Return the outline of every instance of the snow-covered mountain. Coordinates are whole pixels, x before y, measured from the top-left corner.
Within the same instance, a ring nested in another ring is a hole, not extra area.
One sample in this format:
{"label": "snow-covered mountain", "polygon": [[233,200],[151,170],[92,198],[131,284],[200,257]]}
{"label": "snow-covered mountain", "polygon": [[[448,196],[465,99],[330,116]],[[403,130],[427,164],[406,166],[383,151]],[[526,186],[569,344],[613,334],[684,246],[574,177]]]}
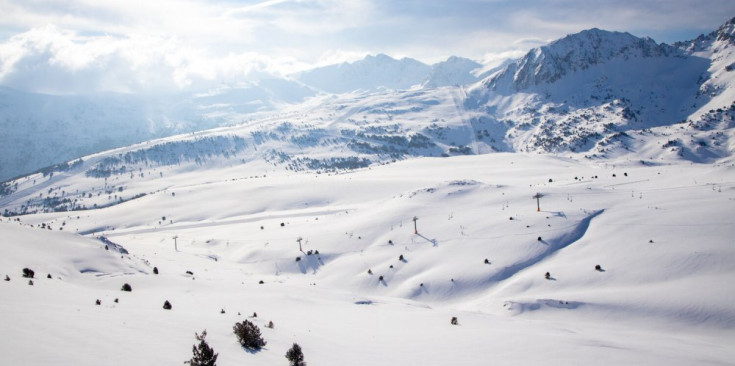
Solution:
{"label": "snow-covered mountain", "polygon": [[482,75],[475,75],[474,71],[481,69],[484,65],[469,59],[453,56],[445,61],[432,65],[431,71],[429,75],[423,83],[423,88],[433,88],[445,86],[449,86],[466,85],[471,84],[483,78]]}
{"label": "snow-covered mountain", "polygon": [[675,47],[664,44],[658,44],[650,38],[639,38],[627,33],[604,31],[596,28],[570,35],[546,45],[532,50],[520,59],[486,81],[486,86],[493,91],[513,92],[522,91],[541,84],[551,84],[568,75],[586,70],[595,66],[609,63],[615,60],[622,60],[654,58],[659,59],[663,57],[676,56],[677,52]]}
{"label": "snow-covered mountain", "polygon": [[407,89],[422,83],[431,71],[431,67],[414,59],[406,58],[398,60],[384,54],[379,54],[375,56],[370,55],[361,60],[351,63],[344,63],[322,67],[292,75],[296,79],[308,85],[329,93],[344,93],[359,90],[367,91],[381,89]]}
{"label": "snow-covered mountain", "polygon": [[375,56],[370,55],[359,61],[326,66],[292,75],[292,77],[310,86],[323,91],[336,94],[357,91],[402,90],[421,87],[426,88],[433,88],[445,86],[467,85],[482,79],[484,75],[477,75],[472,72],[484,67],[480,63],[462,57],[452,56],[446,60],[430,66],[413,59],[405,58],[398,60],[384,54],[379,54]]}
{"label": "snow-covered mountain", "polygon": [[[731,142],[734,94],[729,92],[732,81],[726,66],[735,62],[727,34],[730,25],[726,25],[706,42],[702,40],[695,42],[698,46],[689,50],[622,33],[594,29],[571,35],[542,47],[530,51],[523,57],[471,88],[465,106],[498,130],[505,130],[503,138],[513,151],[554,152],[579,152],[591,157],[614,157],[634,153],[650,159],[674,153],[693,161],[712,161],[733,156]],[[721,121],[707,132],[695,127],[711,120]]]}

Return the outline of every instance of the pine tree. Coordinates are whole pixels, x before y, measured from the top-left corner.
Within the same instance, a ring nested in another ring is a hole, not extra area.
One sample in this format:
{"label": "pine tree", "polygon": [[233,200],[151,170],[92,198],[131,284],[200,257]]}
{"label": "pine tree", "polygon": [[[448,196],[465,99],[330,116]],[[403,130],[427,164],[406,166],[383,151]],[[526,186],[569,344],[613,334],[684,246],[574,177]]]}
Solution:
{"label": "pine tree", "polygon": [[285,356],[290,362],[291,366],[306,366],[306,362],[304,360],[304,356],[301,347],[296,343],[294,343],[291,349],[288,350]]}
{"label": "pine tree", "polygon": [[243,347],[251,349],[257,350],[265,346],[267,342],[263,340],[261,335],[260,330],[257,326],[248,320],[244,320],[243,322],[237,323],[233,326],[233,330],[238,339],[238,341]]}
{"label": "pine tree", "polygon": [[218,355],[208,344],[205,339],[207,333],[205,329],[201,335],[195,333],[195,338],[200,342],[198,346],[196,345],[192,346],[193,357],[188,361],[184,362],[193,366],[215,366]]}

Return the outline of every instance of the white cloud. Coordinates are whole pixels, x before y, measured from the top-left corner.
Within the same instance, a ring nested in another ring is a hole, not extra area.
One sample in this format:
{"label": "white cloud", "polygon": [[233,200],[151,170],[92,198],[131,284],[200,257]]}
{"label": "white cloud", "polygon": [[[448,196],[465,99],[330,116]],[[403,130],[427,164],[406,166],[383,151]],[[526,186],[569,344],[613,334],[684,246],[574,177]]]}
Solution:
{"label": "white cloud", "polygon": [[122,92],[156,92],[182,90],[188,88],[201,88],[224,82],[230,83],[267,77],[272,74],[278,74],[280,70],[292,70],[302,66],[297,60],[284,57],[274,58],[253,52],[233,53],[219,57],[210,58],[204,50],[188,46],[178,39],[159,36],[140,36],[118,37],[109,36],[93,37],[80,36],[75,33],[50,26],[31,30],[15,36],[0,45],[0,84],[21,89],[57,94],[84,93],[105,91]]}

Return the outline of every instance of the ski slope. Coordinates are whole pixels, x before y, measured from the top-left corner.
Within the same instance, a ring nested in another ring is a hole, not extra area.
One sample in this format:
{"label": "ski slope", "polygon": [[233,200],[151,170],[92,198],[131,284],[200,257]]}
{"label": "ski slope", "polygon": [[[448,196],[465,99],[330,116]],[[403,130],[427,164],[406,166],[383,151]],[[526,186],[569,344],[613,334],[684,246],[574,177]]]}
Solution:
{"label": "ski slope", "polygon": [[[732,211],[735,200],[735,173],[733,165],[676,163],[655,165],[626,160],[598,162],[551,156],[503,154],[414,159],[336,174],[268,169],[256,161],[237,166],[217,165],[128,183],[127,190],[144,189],[152,192],[141,198],[97,210],[35,214],[1,219],[0,276],[8,275],[12,280],[0,282],[0,315],[6,336],[0,349],[9,364],[178,364],[190,358],[195,333],[207,329],[209,344],[220,354],[218,364],[286,365],[285,352],[295,341],[301,345],[309,364],[404,365],[570,363],[635,364],[731,364],[735,358],[735,289],[731,284],[735,270]],[[258,353],[241,349],[231,331],[234,323],[247,318],[258,324],[268,345]],[[25,266],[37,272],[33,287],[20,274]],[[105,250],[100,235],[128,251]],[[119,291],[124,282],[132,285],[132,293]],[[162,310],[164,300],[172,302],[173,310]],[[543,194],[537,212],[535,193]],[[460,325],[449,324],[456,315]]]}

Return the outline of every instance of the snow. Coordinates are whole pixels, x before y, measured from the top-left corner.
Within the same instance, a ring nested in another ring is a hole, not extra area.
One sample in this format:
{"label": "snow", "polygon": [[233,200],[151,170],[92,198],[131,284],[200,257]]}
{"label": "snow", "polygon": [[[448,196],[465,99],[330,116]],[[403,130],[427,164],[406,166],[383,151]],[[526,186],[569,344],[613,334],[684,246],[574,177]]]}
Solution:
{"label": "snow", "polygon": [[[219,364],[286,365],[285,353],[294,342],[301,344],[308,364],[376,364],[463,365],[553,363],[656,364],[731,364],[735,358],[735,253],[732,211],[735,194],[732,21],[709,35],[670,47],[626,34],[591,29],[538,48],[471,86],[451,82],[479,73],[476,63],[455,57],[432,67],[407,59],[397,60],[381,55],[300,75],[298,81],[265,78],[247,85],[221,85],[170,107],[185,115],[235,123],[231,126],[173,136],[97,153],[0,184],[0,276],[11,280],[0,282],[0,320],[5,334],[0,349],[9,364],[172,364],[189,360],[195,333],[208,332],[207,342],[220,354]],[[90,99],[30,97],[6,90],[6,122],[25,115],[30,123],[61,110],[58,123],[112,113]],[[247,318],[259,326],[268,345],[255,353],[241,348],[231,330],[234,324]],[[116,102],[116,121],[145,115],[134,97]],[[339,95],[317,93],[309,75],[321,75],[322,90],[350,91]],[[33,98],[45,99],[46,108],[26,114]],[[177,119],[163,119],[173,131],[188,131]],[[36,272],[32,287],[20,274],[26,266]],[[131,126],[157,128],[157,122],[135,120]],[[119,290],[127,282],[133,292]]]}
{"label": "snow", "polygon": [[[731,343],[735,337],[735,293],[730,283],[735,273],[735,253],[729,239],[735,233],[729,217],[735,193],[733,166],[679,164],[648,166],[635,162],[599,163],[559,157],[515,154],[413,159],[336,175],[276,170],[254,178],[263,167],[253,162],[236,168],[216,167],[131,183],[161,190],[141,198],[98,210],[37,214],[1,220],[0,269],[12,279],[1,283],[0,315],[6,333],[1,350],[9,363],[166,364],[189,360],[195,333],[207,329],[209,343],[220,355],[219,364],[286,364],[284,354],[294,341],[303,347],[306,361],[312,364],[453,364],[589,362],[637,364],[729,364],[735,356]],[[249,353],[238,346],[231,326],[247,318],[259,325],[268,344],[261,352]],[[130,254],[104,250],[100,235],[124,247]],[[35,269],[34,287],[19,275],[23,266]],[[299,253],[299,236],[305,251],[319,250],[319,255]],[[543,192],[539,213],[532,195]],[[169,312],[160,308],[166,299],[174,306]],[[130,293],[119,291],[124,282],[133,286]],[[417,216],[418,235],[413,233],[413,216]],[[449,324],[452,316],[459,317],[459,326]],[[232,180],[235,171],[245,179]],[[264,327],[273,320],[274,330]]]}

